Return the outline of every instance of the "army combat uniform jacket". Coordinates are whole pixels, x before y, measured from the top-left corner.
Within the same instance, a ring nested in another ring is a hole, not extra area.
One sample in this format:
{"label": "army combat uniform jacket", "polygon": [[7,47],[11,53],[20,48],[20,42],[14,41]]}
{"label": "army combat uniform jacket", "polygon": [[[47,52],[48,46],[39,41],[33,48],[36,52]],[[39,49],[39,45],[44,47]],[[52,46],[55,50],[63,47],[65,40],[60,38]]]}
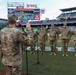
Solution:
{"label": "army combat uniform jacket", "polygon": [[1,30],[0,35],[0,43],[2,47],[1,50],[1,54],[3,55],[2,58],[2,62],[4,65],[15,66],[21,65],[22,61],[22,54],[21,43],[25,43],[25,42],[27,38],[26,38],[23,36],[21,31],[14,27],[5,27],[5,28]]}

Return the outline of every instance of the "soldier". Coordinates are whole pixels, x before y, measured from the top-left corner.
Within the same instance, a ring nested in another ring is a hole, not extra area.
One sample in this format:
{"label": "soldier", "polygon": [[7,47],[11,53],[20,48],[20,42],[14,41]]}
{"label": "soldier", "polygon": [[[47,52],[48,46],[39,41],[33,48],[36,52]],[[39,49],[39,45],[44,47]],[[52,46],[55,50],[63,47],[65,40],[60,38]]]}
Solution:
{"label": "soldier", "polygon": [[75,55],[76,57],[76,30],[73,30],[72,33],[73,36],[74,34],[74,45]]}
{"label": "soldier", "polygon": [[43,26],[39,32],[38,30],[39,36],[39,42],[40,48],[42,52],[41,51],[41,55],[44,55],[45,47],[46,42],[47,38],[47,34]]}
{"label": "soldier", "polygon": [[[22,46],[22,51],[24,55],[26,52],[26,48],[27,48],[25,44],[22,43],[21,46],[22,44],[21,48]],[[25,31],[24,30],[23,26],[22,29],[22,34],[26,36],[27,36]]]}
{"label": "soldier", "polygon": [[34,32],[30,25],[30,23],[27,23],[26,26],[27,32],[26,33],[29,40],[28,41],[27,47],[28,46],[32,47],[31,48],[31,50],[30,54],[35,54],[35,41],[34,36]]}
{"label": "soldier", "polygon": [[57,38],[58,31],[56,30],[55,29],[54,25],[51,25],[51,28],[49,32],[50,40],[51,52],[50,56],[51,55],[55,55],[56,57],[56,50]]}
{"label": "soldier", "polygon": [[68,27],[65,25],[64,24],[62,31],[61,30],[62,40],[62,49],[63,53],[62,56],[68,56],[68,44],[69,40],[70,30],[66,28]]}
{"label": "soldier", "polygon": [[1,50],[1,55],[2,63],[5,65],[6,75],[21,75],[22,63],[22,52],[21,45],[22,43],[26,43],[27,38],[24,37],[26,36],[23,36],[21,31],[16,28],[15,27],[16,23],[16,19],[12,16],[13,17],[8,18],[8,21],[9,25],[3,29],[1,30],[0,35],[0,46],[2,47]]}

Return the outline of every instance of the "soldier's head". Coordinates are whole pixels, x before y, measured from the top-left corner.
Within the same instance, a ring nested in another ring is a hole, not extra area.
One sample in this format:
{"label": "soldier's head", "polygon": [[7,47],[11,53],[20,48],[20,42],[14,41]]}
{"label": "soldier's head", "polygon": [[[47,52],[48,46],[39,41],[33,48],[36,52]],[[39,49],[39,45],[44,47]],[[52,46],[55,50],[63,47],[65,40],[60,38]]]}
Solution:
{"label": "soldier's head", "polygon": [[63,28],[66,29],[67,27],[66,23],[65,25],[64,23]]}
{"label": "soldier's head", "polygon": [[45,27],[41,26],[41,30],[44,30],[44,28]]}
{"label": "soldier's head", "polygon": [[54,29],[55,28],[54,25],[55,24],[51,25],[51,29]]}
{"label": "soldier's head", "polygon": [[27,30],[31,30],[31,26],[29,22],[26,23],[26,28]]}
{"label": "soldier's head", "polygon": [[46,30],[48,27],[48,25],[46,25]]}
{"label": "soldier's head", "polygon": [[16,18],[12,16],[11,15],[8,19],[8,24],[11,25],[15,26],[16,24]]}

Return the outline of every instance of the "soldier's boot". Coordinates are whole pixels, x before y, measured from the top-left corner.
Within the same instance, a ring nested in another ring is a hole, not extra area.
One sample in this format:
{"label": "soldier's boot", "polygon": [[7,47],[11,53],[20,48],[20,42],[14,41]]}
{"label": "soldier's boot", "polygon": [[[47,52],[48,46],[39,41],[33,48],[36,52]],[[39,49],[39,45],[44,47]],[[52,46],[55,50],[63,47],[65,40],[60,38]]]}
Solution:
{"label": "soldier's boot", "polygon": [[33,51],[31,51],[30,54],[35,54],[35,52]]}
{"label": "soldier's boot", "polygon": [[35,54],[35,53],[36,52],[32,53]]}
{"label": "soldier's boot", "polygon": [[43,52],[41,52],[41,55],[45,55],[45,53]]}
{"label": "soldier's boot", "polygon": [[65,54],[62,54],[62,56],[65,56]]}
{"label": "soldier's boot", "polygon": [[50,54],[52,57],[53,53],[53,52],[51,52]]}
{"label": "soldier's boot", "polygon": [[32,53],[33,54],[35,54],[34,50]]}
{"label": "soldier's boot", "polygon": [[56,47],[53,48],[54,52],[53,50],[53,55],[56,56]]}
{"label": "soldier's boot", "polygon": [[68,56],[68,54],[65,55]]}
{"label": "soldier's boot", "polygon": [[31,54],[35,54],[35,52],[34,52]]}
{"label": "soldier's boot", "polygon": [[56,56],[56,53],[54,51],[54,56]]}
{"label": "soldier's boot", "polygon": [[33,51],[31,51],[30,54],[33,54]]}
{"label": "soldier's boot", "polygon": [[76,57],[76,52],[75,55]]}

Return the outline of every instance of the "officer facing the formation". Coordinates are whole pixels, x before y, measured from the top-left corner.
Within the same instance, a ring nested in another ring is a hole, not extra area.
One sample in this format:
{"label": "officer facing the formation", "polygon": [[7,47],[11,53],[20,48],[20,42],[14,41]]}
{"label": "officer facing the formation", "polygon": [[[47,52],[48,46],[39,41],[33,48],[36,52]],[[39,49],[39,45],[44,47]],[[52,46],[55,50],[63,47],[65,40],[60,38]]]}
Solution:
{"label": "officer facing the formation", "polygon": [[68,26],[64,25],[62,31],[61,29],[62,41],[62,49],[63,53],[62,56],[68,56],[68,43],[70,32],[69,28],[68,30],[67,27]]}
{"label": "officer facing the formation", "polygon": [[45,27],[41,27],[41,30],[38,31],[39,35],[39,38],[38,38],[41,51],[42,51],[41,54],[42,56],[44,54],[46,42],[47,38],[47,34],[45,29],[43,28]]}
{"label": "officer facing the formation", "polygon": [[13,17],[9,17],[8,20],[9,25],[3,29],[1,30],[0,35],[0,40],[1,54],[2,63],[5,65],[6,75],[21,75],[22,63],[22,52],[21,45],[22,43],[26,43],[27,38],[24,36],[23,36],[21,31],[16,28],[15,27],[16,23],[16,19],[12,16]]}
{"label": "officer facing the formation", "polygon": [[29,22],[27,22],[26,26],[27,32],[26,33],[29,40],[26,42],[28,43],[27,46],[31,46],[31,50],[30,54],[35,54],[35,43],[34,36],[34,32],[32,28],[31,27]]}
{"label": "officer facing the formation", "polygon": [[57,37],[57,33],[58,35],[57,29],[56,31],[54,25],[51,25],[51,28],[49,32],[50,40],[51,52],[50,56],[51,55],[56,55],[56,49]]}

